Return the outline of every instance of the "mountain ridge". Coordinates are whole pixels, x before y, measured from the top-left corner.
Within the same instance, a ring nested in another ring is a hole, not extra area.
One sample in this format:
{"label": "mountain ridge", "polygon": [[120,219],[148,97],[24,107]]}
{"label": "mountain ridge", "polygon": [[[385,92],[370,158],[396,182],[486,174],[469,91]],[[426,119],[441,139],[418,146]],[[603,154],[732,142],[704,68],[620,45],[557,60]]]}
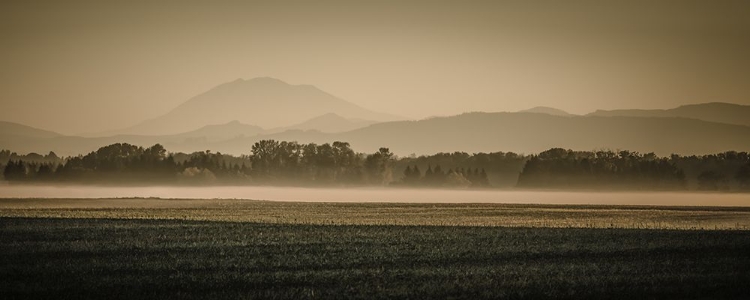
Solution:
{"label": "mountain ridge", "polygon": [[[223,124],[206,126],[201,130],[172,135],[152,136],[122,135],[99,138],[89,138],[62,136],[43,138],[38,136],[0,135],[0,148],[7,148],[17,152],[43,152],[52,151],[64,155],[74,155],[88,152],[108,144],[122,142],[146,146],[161,143],[171,151],[189,152],[209,149],[231,154],[249,154],[253,143],[262,139],[323,143],[337,141],[348,141],[357,152],[374,152],[380,147],[388,147],[397,155],[424,154],[459,151],[468,152],[494,152],[499,151],[532,154],[556,147],[580,150],[619,149],[643,152],[654,152],[662,156],[672,154],[695,155],[734,151],[750,151],[750,126],[731,124],[681,117],[607,116],[584,115],[560,116],[541,113],[519,112],[474,112],[450,116],[436,117],[420,120],[382,122],[343,132],[324,132],[302,128],[283,128],[277,131],[268,130],[234,121]],[[223,136],[211,138],[205,132],[213,129],[225,131]],[[330,113],[319,116],[338,116]],[[239,128],[236,132],[226,128]]]}
{"label": "mountain ridge", "polygon": [[293,129],[306,130],[317,130],[326,133],[335,133],[348,131],[357,129],[377,123],[376,121],[366,120],[360,119],[346,118],[334,113],[327,113],[294,125],[283,128],[287,130]]}
{"label": "mountain ridge", "polygon": [[14,122],[0,121],[0,135],[15,135],[46,138],[63,136],[62,134],[52,131],[41,129],[34,127]]}
{"label": "mountain ridge", "polygon": [[586,115],[589,116],[620,116],[643,117],[676,117],[689,118],[707,121],[739,125],[750,126],[750,106],[723,102],[710,102],[705,103],[682,105],[674,108],[666,109],[633,109],[611,110],[598,110]]}

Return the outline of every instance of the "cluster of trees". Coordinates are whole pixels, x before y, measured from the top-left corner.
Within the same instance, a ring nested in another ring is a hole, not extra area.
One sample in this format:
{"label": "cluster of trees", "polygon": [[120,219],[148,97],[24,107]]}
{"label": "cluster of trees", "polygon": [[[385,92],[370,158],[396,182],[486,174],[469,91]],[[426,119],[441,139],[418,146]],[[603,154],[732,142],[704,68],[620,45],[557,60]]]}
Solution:
{"label": "cluster of trees", "polygon": [[530,157],[524,166],[518,178],[518,186],[526,188],[588,188],[641,189],[657,190],[664,189],[743,190],[750,188],[750,160],[745,152],[728,152],[714,155],[698,156],[686,156],[673,155],[669,157],[659,157],[652,153],[644,154],[627,151],[614,152],[610,151],[576,151],[554,148]]}
{"label": "cluster of trees", "polygon": [[[487,175],[487,185],[495,187],[512,187],[516,185],[518,176],[529,157],[511,152],[476,153],[470,154],[463,152],[454,152],[452,153],[438,153],[433,155],[413,156],[404,157],[400,158],[394,162],[394,172],[403,173],[408,166],[415,166],[422,170],[427,170],[432,169],[433,171],[452,170],[460,172],[461,169],[472,170],[484,170]],[[442,170],[437,169],[442,166]],[[427,183],[426,185],[436,185]],[[467,173],[466,178],[470,177]]]}
{"label": "cluster of trees", "polygon": [[8,181],[41,182],[45,181],[112,182],[150,182],[154,183],[175,182],[269,183],[280,184],[333,184],[356,185],[370,184],[385,185],[392,182],[392,162],[395,156],[385,147],[372,154],[355,153],[346,142],[325,143],[321,145],[263,140],[254,144],[251,149],[252,155],[234,156],[206,151],[189,154],[179,153],[169,153],[159,144],[146,148],[123,143],[108,145],[88,154],[71,157],[52,163],[37,163],[21,159],[9,160],[7,166],[3,166],[3,174]]}
{"label": "cluster of trees", "polygon": [[[46,155],[42,155],[37,153],[31,153],[23,155],[20,155],[14,152],[7,150],[0,150],[0,170],[5,171],[6,166],[10,166],[11,170],[17,170],[29,168],[34,170],[41,168],[43,173],[47,173],[47,169],[52,168],[64,162],[63,159],[57,156],[54,152],[50,152]],[[4,172],[0,172],[0,179],[4,178]],[[13,161],[13,165],[9,163]]]}
{"label": "cluster of trees", "polygon": [[393,156],[387,148],[382,148],[376,153],[368,155],[355,153],[350,147],[349,143],[341,142],[326,143],[319,145],[314,143],[302,144],[295,142],[268,140],[262,140],[254,144],[251,149],[252,175],[255,180],[262,182],[291,183],[318,184],[361,184],[365,183],[378,184],[385,184],[390,177],[390,161]]}
{"label": "cluster of trees", "polygon": [[3,172],[4,178],[10,181],[18,181],[41,182],[47,181],[66,182],[72,181],[97,183],[106,182],[168,182],[177,180],[200,181],[211,180],[219,178],[229,179],[236,178],[244,178],[249,169],[242,158],[223,155],[219,153],[199,152],[187,155],[180,153],[176,155],[167,153],[166,149],[159,144],[146,148],[136,146],[125,143],[117,143],[100,148],[96,151],[90,153],[52,162],[40,162],[21,160],[9,160]]}
{"label": "cluster of trees", "polygon": [[[478,187],[490,186],[487,171],[478,169],[482,161],[492,161],[506,156],[481,154],[469,155],[465,153],[441,154],[429,156],[398,158],[386,148],[381,148],[376,152],[369,154],[355,152],[348,143],[339,141],[321,144],[263,140],[252,145],[250,155],[235,156],[205,151],[190,153],[169,153],[159,144],[146,148],[124,143],[108,145],[88,154],[65,158],[52,162],[34,162],[21,159],[9,160],[8,166],[3,168],[6,179],[10,181],[47,182],[126,183],[130,182],[175,183],[289,184],[302,185],[380,185]],[[429,164],[435,162],[437,167],[428,166],[424,175],[419,169],[419,164]],[[443,171],[437,163],[443,163],[452,167],[447,171]]]}
{"label": "cluster of trees", "polygon": [[577,151],[555,148],[530,156],[502,152],[469,154],[464,152],[442,153],[426,156],[395,157],[386,147],[370,154],[354,152],[348,143],[339,141],[322,144],[264,140],[253,144],[248,155],[235,156],[205,151],[190,153],[169,153],[159,144],[146,148],[123,143],[112,144],[85,155],[61,158],[51,152],[46,155],[33,154],[19,155],[6,150],[0,151],[0,169],[5,180],[35,182],[56,181],[123,183],[132,182],[168,183],[290,184],[299,185],[394,185],[416,187],[471,187],[574,188],[650,189],[750,190],[750,155],[745,152],[729,152],[700,156],[681,156],[659,157],[652,153],[644,154],[627,151]]}
{"label": "cluster of trees", "polygon": [[676,166],[685,172],[686,176],[690,179],[689,183],[691,188],[702,190],[746,190],[750,189],[750,155],[746,152],[740,152],[730,151],[722,153],[698,156],[683,156],[673,155],[669,158]]}
{"label": "cluster of trees", "polygon": [[439,165],[433,169],[431,164],[423,174],[418,166],[414,165],[413,167],[407,166],[403,173],[403,178],[400,184],[407,186],[434,186],[465,187],[490,187],[487,172],[483,169],[481,171],[477,168],[473,169],[457,168],[456,170],[450,169],[445,173]]}
{"label": "cluster of trees", "polygon": [[62,162],[62,158],[58,157],[54,152],[50,152],[46,155],[43,155],[35,153],[31,153],[23,155],[18,154],[9,150],[0,150],[0,164],[4,165],[8,162],[12,160],[14,161],[21,160],[28,162],[41,163],[58,163]]}
{"label": "cluster of trees", "polygon": [[[399,158],[393,155],[388,148],[381,148],[376,152],[371,154],[357,153],[352,150],[349,143],[337,141],[332,143],[318,144],[313,143],[305,144],[294,142],[263,140],[254,144],[251,150],[252,176],[255,181],[280,183],[289,182],[298,184],[377,185],[476,187],[484,187],[491,186],[484,168],[480,173],[479,168],[465,168],[471,165],[470,161],[492,161],[492,158],[475,158],[486,154],[470,155],[465,153],[441,154],[430,156]],[[424,175],[419,169],[419,164],[429,164],[433,162],[441,162],[455,167],[444,173],[437,164],[434,171],[430,165]],[[404,174],[400,178],[394,174]],[[413,170],[409,163],[414,165]]]}

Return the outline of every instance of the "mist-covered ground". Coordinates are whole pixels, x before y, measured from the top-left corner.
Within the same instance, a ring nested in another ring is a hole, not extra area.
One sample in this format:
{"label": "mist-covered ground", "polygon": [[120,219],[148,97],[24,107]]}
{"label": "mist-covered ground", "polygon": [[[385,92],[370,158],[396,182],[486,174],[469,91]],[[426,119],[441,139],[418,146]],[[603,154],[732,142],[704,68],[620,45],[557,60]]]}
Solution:
{"label": "mist-covered ground", "polygon": [[375,203],[263,201],[228,199],[169,199],[133,198],[99,199],[0,199],[0,218],[33,218],[138,219],[229,222],[234,223],[256,223],[326,225],[470,226],[495,227],[596,228],[707,230],[750,230],[750,207],[666,206],[578,205],[473,203]]}
{"label": "mist-covered ground", "polygon": [[473,190],[382,188],[309,188],[287,187],[235,186],[187,187],[171,186],[129,187],[101,186],[49,186],[27,185],[1,185],[0,190],[0,198],[152,198],[199,199],[240,199],[311,202],[384,202],[407,203],[497,203],[542,204],[643,205],[678,206],[750,206],[750,197],[746,194],[736,193],[668,192],[610,192],[542,191],[510,190]]}

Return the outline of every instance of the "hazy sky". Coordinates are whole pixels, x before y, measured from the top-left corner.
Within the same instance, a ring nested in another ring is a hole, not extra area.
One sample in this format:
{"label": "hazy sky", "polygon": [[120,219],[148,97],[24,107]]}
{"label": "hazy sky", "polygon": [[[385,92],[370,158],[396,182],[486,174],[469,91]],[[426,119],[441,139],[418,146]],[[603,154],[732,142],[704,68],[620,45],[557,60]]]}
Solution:
{"label": "hazy sky", "polygon": [[666,108],[689,103],[716,101],[750,104],[750,1],[484,1],[352,1],[332,2],[314,1],[257,3],[208,1],[5,1],[0,1],[0,120],[13,121],[69,134],[126,127],[164,113],[193,96],[222,83],[239,78],[270,76],[295,84],[309,84],[370,109],[416,118],[473,111],[513,111],[540,105],[557,107],[574,113],[585,113],[598,109],[633,108]]}

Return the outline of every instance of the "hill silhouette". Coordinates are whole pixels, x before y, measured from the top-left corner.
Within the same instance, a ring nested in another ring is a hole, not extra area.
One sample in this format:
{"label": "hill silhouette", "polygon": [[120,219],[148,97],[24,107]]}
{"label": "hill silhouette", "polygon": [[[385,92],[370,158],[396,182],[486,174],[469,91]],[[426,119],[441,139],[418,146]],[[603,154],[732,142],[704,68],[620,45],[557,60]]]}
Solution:
{"label": "hill silhouette", "polygon": [[619,116],[642,117],[676,117],[689,118],[707,121],[748,126],[750,126],[750,106],[736,104],[717,102],[699,104],[685,105],[670,109],[640,110],[642,109],[618,110],[598,110],[588,115],[591,116]]}
{"label": "hill silhouette", "polygon": [[601,149],[627,149],[643,152],[654,152],[661,155],[678,154],[705,154],[731,150],[750,150],[750,127],[682,118],[601,117],[594,116],[566,117],[535,113],[470,113],[451,117],[435,118],[419,121],[406,121],[382,123],[338,135],[340,139],[351,142],[353,147],[369,149],[385,144],[398,154],[448,152],[459,150],[470,152],[511,151],[522,153],[537,153],[553,147],[588,150]]}
{"label": "hill silhouette", "polygon": [[61,134],[54,132],[40,129],[29,126],[11,122],[0,121],[0,138],[7,136],[13,136],[35,138],[49,138],[62,136]]}
{"label": "hill silhouette", "polygon": [[455,116],[433,118],[417,121],[401,121],[380,123],[359,129],[342,133],[328,134],[315,131],[291,131],[230,140],[216,145],[218,149],[235,154],[258,140],[265,139],[323,143],[338,140],[350,142],[356,151],[371,151],[380,147],[389,147],[395,154],[402,155],[462,151],[471,153],[478,152],[510,151],[529,154],[536,153],[555,147],[587,150],[616,149],[627,149],[644,153],[653,152],[659,155],[682,154],[686,155],[715,153],[726,151],[745,151],[750,148],[750,127],[682,118],[603,117],[589,116],[563,117],[537,113],[469,113]]}
{"label": "hill silhouette", "polygon": [[294,125],[284,128],[287,130],[317,130],[322,132],[331,133],[343,132],[362,128],[378,122],[368,120],[348,118],[343,117],[334,113],[328,113]]}
{"label": "hill silhouette", "polygon": [[[193,132],[161,136],[121,135],[98,138],[86,138],[33,133],[29,136],[4,134],[0,140],[0,147],[21,153],[54,151],[61,155],[74,155],[88,152],[112,143],[123,142],[140,145],[152,145],[159,142],[172,151],[187,152],[209,150],[233,154],[248,154],[253,143],[263,139],[270,139],[311,143],[323,143],[337,141],[348,141],[355,151],[370,152],[381,147],[389,147],[396,155],[423,154],[460,151],[472,153],[481,152],[509,151],[528,154],[537,153],[555,147],[581,150],[626,149],[643,153],[652,152],[664,156],[674,153],[683,155],[706,154],[728,151],[748,151],[750,147],[750,126],[712,122],[689,118],[667,117],[595,116],[558,116],[541,113],[488,113],[476,112],[447,117],[437,117],[416,121],[398,121],[378,123],[345,132],[327,133],[316,130],[304,130],[264,131],[257,127],[236,122],[220,125],[208,126]],[[210,132],[219,132],[222,136],[208,138]]]}
{"label": "hill silhouette", "polygon": [[171,136],[174,138],[195,139],[215,142],[238,137],[253,136],[260,134],[265,133],[264,129],[260,127],[252,125],[244,124],[236,120],[224,124],[214,125],[208,125],[196,130]]}

